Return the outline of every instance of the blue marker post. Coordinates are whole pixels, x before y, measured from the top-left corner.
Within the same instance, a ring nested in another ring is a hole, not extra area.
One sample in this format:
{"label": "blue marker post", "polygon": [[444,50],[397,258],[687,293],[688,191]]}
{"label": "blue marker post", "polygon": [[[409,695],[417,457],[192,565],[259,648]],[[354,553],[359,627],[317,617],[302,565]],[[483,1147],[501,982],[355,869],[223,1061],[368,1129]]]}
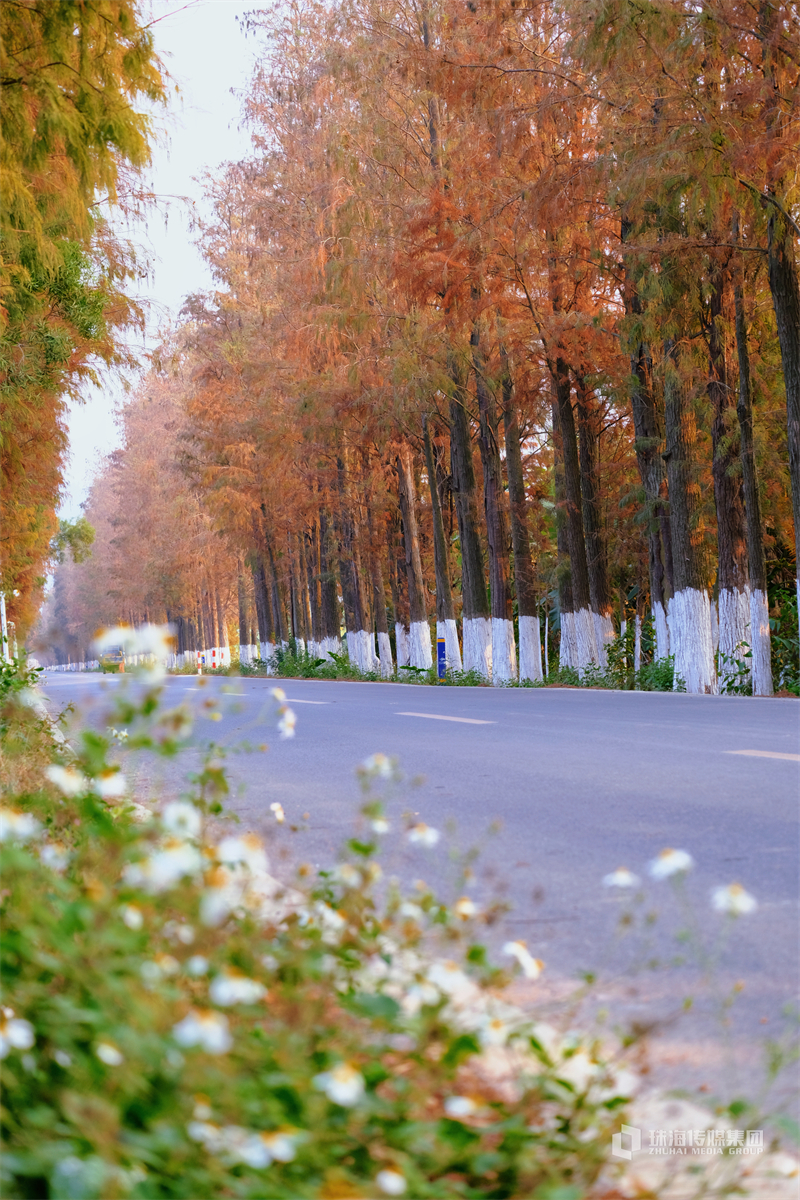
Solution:
{"label": "blue marker post", "polygon": [[444,638],[437,638],[437,676],[440,681],[446,679],[446,643]]}

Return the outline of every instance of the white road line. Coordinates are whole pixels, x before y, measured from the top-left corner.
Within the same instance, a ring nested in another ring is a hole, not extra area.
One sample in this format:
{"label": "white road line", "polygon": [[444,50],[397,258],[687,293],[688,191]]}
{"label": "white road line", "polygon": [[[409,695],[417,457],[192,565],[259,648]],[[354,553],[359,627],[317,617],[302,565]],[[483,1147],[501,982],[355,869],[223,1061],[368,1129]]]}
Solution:
{"label": "white road line", "polygon": [[396,715],[454,722],[478,725],[493,724],[498,722],[492,721],[484,720],[418,712],[398,712]]}
{"label": "white road line", "polygon": [[727,751],[724,753],[737,755],[778,759],[794,761],[800,761],[800,754],[789,753],[773,751],[753,750],[735,750],[733,751]]}
{"label": "white road line", "polygon": [[287,697],[285,703],[295,703],[317,705],[329,705],[331,702],[316,701]]}

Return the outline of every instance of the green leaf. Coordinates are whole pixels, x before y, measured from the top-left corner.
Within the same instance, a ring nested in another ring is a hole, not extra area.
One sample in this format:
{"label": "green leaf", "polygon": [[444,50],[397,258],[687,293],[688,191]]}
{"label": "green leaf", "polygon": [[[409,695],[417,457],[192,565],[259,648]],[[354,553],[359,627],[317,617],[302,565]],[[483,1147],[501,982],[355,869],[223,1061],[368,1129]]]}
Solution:
{"label": "green leaf", "polygon": [[391,997],[380,994],[358,993],[347,998],[347,1005],[353,1011],[374,1020],[380,1020],[391,1022],[396,1019],[400,1011],[400,1007],[397,1001]]}

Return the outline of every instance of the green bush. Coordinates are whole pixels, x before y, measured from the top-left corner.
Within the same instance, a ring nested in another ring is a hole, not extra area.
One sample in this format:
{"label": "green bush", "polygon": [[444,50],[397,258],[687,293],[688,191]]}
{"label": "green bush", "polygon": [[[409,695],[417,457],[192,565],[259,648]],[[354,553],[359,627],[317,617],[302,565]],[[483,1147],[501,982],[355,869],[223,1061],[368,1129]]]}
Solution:
{"label": "green bush", "polygon": [[[118,761],[120,750],[174,756],[187,744],[192,718],[187,708],[164,709],[154,672],[142,672],[115,689],[109,730],[86,729],[70,755],[56,742],[0,813],[0,860],[3,882],[2,976],[5,996],[0,1036],[3,1112],[2,1195],[9,1198],[308,1197],[407,1195],[414,1197],[582,1197],[597,1176],[633,1080],[603,1059],[598,1043],[531,1022],[502,996],[513,973],[490,967],[479,933],[497,917],[467,898],[445,905],[425,886],[406,897],[394,882],[381,881],[380,846],[388,831],[380,796],[394,783],[394,764],[377,754],[360,768],[365,794],[359,820],[336,869],[314,878],[302,866],[292,890],[270,878],[263,844],[219,825],[227,784],[220,751],[211,746],[184,799],[166,804],[156,816],[132,802]],[[5,688],[7,723],[23,728],[34,719],[13,684]],[[439,836],[426,826],[410,826],[403,836],[419,854]],[[509,943],[506,952],[532,978],[541,968],[520,943]],[[295,721],[282,705],[279,730],[290,737]]]}

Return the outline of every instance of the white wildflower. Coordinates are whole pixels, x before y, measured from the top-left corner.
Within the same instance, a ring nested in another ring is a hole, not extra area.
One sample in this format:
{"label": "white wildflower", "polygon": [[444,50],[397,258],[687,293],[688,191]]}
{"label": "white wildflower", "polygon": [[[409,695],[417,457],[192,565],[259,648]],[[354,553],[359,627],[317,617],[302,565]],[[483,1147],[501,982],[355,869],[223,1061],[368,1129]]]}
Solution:
{"label": "white wildflower", "polygon": [[695,863],[688,852],[681,850],[675,850],[667,848],[659,853],[657,857],[650,862],[648,869],[650,876],[657,880],[663,880],[677,874],[688,872]]}
{"label": "white wildflower", "polygon": [[334,879],[348,887],[357,887],[361,886],[362,880],[361,874],[352,864],[344,863],[336,867],[332,874]]}
{"label": "white wildflower", "polygon": [[378,1172],[375,1178],[376,1185],[383,1194],[389,1196],[401,1196],[406,1190],[406,1181],[403,1175],[399,1172],[393,1169],[386,1168]]}
{"label": "white wildflower", "polygon": [[757,900],[736,882],[730,885],[718,887],[712,890],[711,895],[712,906],[716,911],[734,916],[746,915],[755,911],[758,906]]}
{"label": "white wildflower", "polygon": [[390,823],[385,817],[376,817],[370,822],[372,831],[376,834],[381,835],[387,834],[391,829]]}
{"label": "white wildflower", "polygon": [[92,790],[103,799],[107,801],[122,798],[127,792],[127,780],[120,770],[104,772],[92,782]]}
{"label": "white wildflower", "polygon": [[142,927],[144,918],[140,909],[134,905],[125,905],[120,909],[121,916],[124,923],[127,927],[133,930],[138,930]]}
{"label": "white wildflower", "polygon": [[444,1109],[446,1114],[453,1119],[461,1119],[473,1115],[477,1110],[477,1106],[473,1100],[466,1096],[454,1095],[446,1098],[444,1102]]}
{"label": "white wildflower", "polygon": [[192,1009],[184,1019],[173,1026],[173,1035],[178,1043],[185,1047],[199,1046],[210,1054],[222,1054],[227,1052],[233,1043],[226,1017],[212,1010],[204,1010]]}
{"label": "white wildflower", "polygon": [[603,877],[602,883],[604,887],[621,888],[632,888],[637,886],[640,882],[640,878],[625,867],[619,867],[613,872]]}
{"label": "white wildflower", "polygon": [[571,1084],[576,1092],[580,1094],[585,1093],[598,1074],[600,1069],[596,1063],[592,1062],[585,1051],[580,1050],[563,1060],[557,1070],[557,1077]]}
{"label": "white wildflower", "polygon": [[63,844],[56,842],[51,842],[43,844],[39,851],[39,858],[44,865],[57,872],[61,872],[65,870],[70,860],[70,853]]}
{"label": "white wildflower", "polygon": [[275,700],[282,704],[286,699],[286,694],[282,688],[278,687],[271,688],[271,694]]}
{"label": "white wildflower", "polygon": [[443,961],[434,963],[427,970],[427,981],[456,1003],[463,1003],[474,998],[478,990],[476,986],[454,961]]}
{"label": "white wildflower", "polygon": [[408,831],[407,836],[409,843],[427,848],[433,848],[439,841],[441,836],[439,831],[432,827],[424,823],[418,823]]}
{"label": "white wildflower", "polygon": [[293,1161],[296,1156],[296,1144],[303,1139],[303,1133],[278,1130],[270,1133],[263,1133],[259,1135],[273,1160],[283,1163]]}
{"label": "white wildflower", "polygon": [[159,893],[168,890],[186,876],[196,875],[203,867],[203,858],[197,846],[179,839],[173,838],[168,840],[148,857],[143,860],[128,864],[123,871],[123,877],[126,883],[154,893]]}
{"label": "white wildflower", "polygon": [[0,1059],[4,1059],[12,1049],[21,1050],[29,1050],[35,1042],[35,1034],[33,1025],[25,1019],[16,1017],[13,1009],[4,1006],[0,1011]]}
{"label": "white wildflower", "polygon": [[454,904],[454,914],[463,920],[467,920],[477,915],[479,911],[478,906],[469,897],[462,897]]}
{"label": "white wildflower", "polygon": [[285,813],[281,803],[277,802],[273,802],[270,806],[270,810],[273,812],[276,822],[283,823],[285,819]]}
{"label": "white wildflower", "polygon": [[57,1048],[53,1053],[53,1059],[58,1065],[65,1069],[69,1068],[72,1064],[72,1058],[68,1053]]}
{"label": "white wildflower", "polygon": [[261,840],[255,834],[247,834],[240,836],[230,836],[222,839],[216,847],[216,857],[219,862],[230,866],[243,865],[253,872],[266,872],[268,868],[268,860]]}
{"label": "white wildflower", "polygon": [[421,925],[424,921],[425,914],[423,909],[418,905],[412,901],[404,901],[400,906],[398,911],[400,915]]}
{"label": "white wildflower", "polygon": [[209,968],[209,962],[203,955],[193,955],[186,961],[186,969],[187,973],[193,976],[200,976],[206,974]]}
{"label": "white wildflower", "polygon": [[331,1070],[317,1075],[312,1079],[314,1087],[325,1093],[332,1102],[344,1107],[353,1107],[362,1097],[365,1090],[365,1082],[362,1075],[348,1063],[340,1063]]}
{"label": "white wildflower", "polygon": [[281,738],[285,740],[295,736],[296,716],[293,710],[286,708],[282,712],[277,727]]}
{"label": "white wildflower", "polygon": [[111,1066],[118,1066],[122,1064],[124,1060],[123,1054],[116,1046],[109,1042],[101,1041],[95,1046],[95,1055],[105,1064]]}
{"label": "white wildflower", "polygon": [[482,1047],[497,1046],[505,1046],[516,1027],[499,1016],[487,1013],[482,1015],[477,1023],[478,1038]]}
{"label": "white wildflower", "polygon": [[0,842],[11,841],[26,841],[38,835],[41,828],[39,821],[30,814],[6,808],[0,808]]}
{"label": "white wildflower", "polygon": [[194,805],[187,801],[174,801],[166,805],[161,815],[161,821],[164,828],[171,833],[178,837],[195,840],[200,836],[202,825],[202,816],[200,812]]}
{"label": "white wildflower", "polygon": [[172,955],[160,954],[153,960],[145,960],[140,967],[140,974],[146,985],[152,986],[158,982],[164,977],[177,974],[180,968],[179,962]]}
{"label": "white wildflower", "polygon": [[365,759],[361,766],[362,771],[376,776],[380,778],[391,779],[393,772],[393,762],[389,757],[382,753],[378,752]]}
{"label": "white wildflower", "polygon": [[126,656],[132,657],[136,655],[153,656],[157,659],[164,659],[172,652],[173,638],[172,626],[167,625],[146,624],[136,628],[122,625],[105,629],[94,639],[94,646],[99,657],[109,650],[115,650],[121,647]]}
{"label": "white wildflower", "polygon": [[189,923],[170,920],[165,923],[163,930],[165,936],[173,941],[177,941],[185,945],[191,945],[195,938],[195,930]]}
{"label": "white wildflower", "polygon": [[86,777],[75,767],[65,767],[55,764],[51,764],[45,770],[46,777],[67,797],[75,797],[84,793],[89,786]]}
{"label": "white wildflower", "polygon": [[433,984],[422,982],[411,985],[402,997],[400,1003],[405,1014],[409,1017],[415,1017],[424,1006],[435,1006],[441,1001],[441,993]]}
{"label": "white wildflower", "polygon": [[214,978],[209,989],[209,996],[213,1003],[223,1006],[228,1006],[239,1003],[246,1004],[251,1004],[255,1003],[266,995],[266,989],[261,983],[232,971],[225,971]]}
{"label": "white wildflower", "polygon": [[533,980],[537,979],[544,967],[542,960],[533,957],[528,950],[524,940],[508,941],[503,947],[503,953],[516,959],[526,977]]}

